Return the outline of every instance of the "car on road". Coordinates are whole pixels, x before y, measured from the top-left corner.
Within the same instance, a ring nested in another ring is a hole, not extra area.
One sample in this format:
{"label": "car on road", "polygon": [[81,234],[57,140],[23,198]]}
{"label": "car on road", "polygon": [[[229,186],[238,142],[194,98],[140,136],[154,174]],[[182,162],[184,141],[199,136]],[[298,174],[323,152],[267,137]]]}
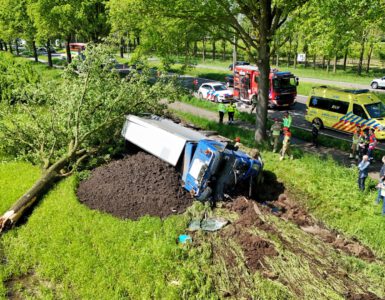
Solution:
{"label": "car on road", "polygon": [[[245,61],[236,61],[235,64],[235,66],[241,65],[242,66],[246,65],[250,65],[250,63]],[[229,70],[232,71],[233,71],[233,64],[230,64],[229,66]]]}
{"label": "car on road", "polygon": [[[47,48],[45,47],[38,47],[36,50],[39,55],[46,55],[47,53]],[[51,52],[52,53],[56,53],[56,52],[55,48],[51,47],[50,46]]]}
{"label": "car on road", "polygon": [[384,77],[375,79],[372,80],[371,84],[370,84],[373,89],[384,88],[385,86],[385,75]]}
{"label": "car on road", "polygon": [[198,90],[198,97],[201,99],[205,99],[216,102],[224,102],[222,103],[228,102],[233,99],[233,91],[228,89],[225,85],[219,82],[213,82],[209,83],[205,83],[200,86]]}
{"label": "car on road", "polygon": [[225,78],[226,86],[229,87],[233,87],[234,85],[234,76],[232,75],[226,75]]}

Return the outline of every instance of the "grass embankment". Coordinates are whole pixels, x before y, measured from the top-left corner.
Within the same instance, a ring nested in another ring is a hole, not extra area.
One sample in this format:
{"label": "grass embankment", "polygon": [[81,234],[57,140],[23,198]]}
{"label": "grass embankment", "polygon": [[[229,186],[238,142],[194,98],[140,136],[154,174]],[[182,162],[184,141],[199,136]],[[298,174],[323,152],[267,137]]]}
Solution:
{"label": "grass embankment", "polygon": [[[183,231],[186,221],[184,216],[170,217],[163,221],[158,218],[146,217],[136,222],[128,220],[123,221],[108,215],[90,210],[78,202],[75,193],[75,176],[60,183],[44,197],[28,219],[26,224],[2,236],[0,253],[2,262],[0,270],[0,298],[5,296],[7,287],[21,298],[54,299],[120,299],[124,298],[139,299],[161,298],[168,299],[177,299],[181,293],[180,289],[188,278],[190,271],[180,267],[183,263],[183,250],[176,246],[175,239]],[[23,163],[7,163],[0,165],[0,183],[1,214],[37,178],[39,171]]]}
{"label": "grass embankment", "polygon": [[[231,235],[231,226],[215,234],[198,233],[193,237],[198,243],[194,247],[180,248],[175,244],[175,238],[184,231],[188,214],[200,214],[205,208],[196,202],[195,210],[183,216],[173,216],[162,221],[158,218],[145,217],[137,221],[123,220],[89,209],[78,202],[75,193],[76,181],[74,176],[61,182],[42,199],[25,224],[2,236],[0,256],[2,263],[0,267],[0,297],[11,291],[16,298],[59,299],[148,299],[152,298],[159,299],[220,299],[228,295],[238,298],[255,297],[261,299],[343,299],[342,295],[347,292],[345,279],[341,279],[340,272],[348,272],[349,280],[354,282],[353,290],[358,293],[368,289],[380,295],[385,295],[382,283],[385,268],[374,263],[369,263],[336,251],[330,246],[307,234],[291,223],[271,215],[265,215],[264,220],[274,231],[253,227],[244,230],[272,242],[280,255],[265,259],[264,266],[274,280],[266,278],[262,271],[252,272],[247,268],[245,255],[237,241],[237,236]],[[1,181],[0,192],[8,204],[24,192],[26,187],[39,175],[39,170],[25,163],[5,163],[0,166]],[[277,162],[272,162],[275,156],[264,154],[267,168],[272,170]],[[225,210],[218,209],[215,213],[235,221],[237,217]],[[297,162],[285,162],[291,168],[298,169]],[[226,126],[224,134],[232,135],[231,127]],[[12,183],[16,171],[18,175],[16,184]],[[307,163],[301,169],[306,171]],[[229,263],[229,257],[236,259]]]}
{"label": "grass embankment", "polygon": [[[324,221],[330,227],[341,231],[350,236],[355,236],[375,251],[380,257],[385,258],[385,239],[379,238],[385,235],[385,217],[380,216],[380,206],[374,206],[374,200],[378,192],[374,188],[374,182],[368,180],[371,186],[370,190],[363,193],[357,189],[357,170],[353,168],[346,168],[339,165],[332,159],[324,159],[315,155],[302,154],[298,151],[295,160],[280,162],[278,154],[274,154],[268,151],[264,151],[263,156],[266,163],[266,169],[276,173],[279,178],[284,181],[286,185],[295,189],[307,196],[308,200],[305,204],[317,218]],[[252,131],[232,126],[225,126],[199,117],[184,113],[176,113],[180,116],[206,129],[219,131],[217,132],[232,139],[239,135],[244,144],[253,147],[254,135]]]}

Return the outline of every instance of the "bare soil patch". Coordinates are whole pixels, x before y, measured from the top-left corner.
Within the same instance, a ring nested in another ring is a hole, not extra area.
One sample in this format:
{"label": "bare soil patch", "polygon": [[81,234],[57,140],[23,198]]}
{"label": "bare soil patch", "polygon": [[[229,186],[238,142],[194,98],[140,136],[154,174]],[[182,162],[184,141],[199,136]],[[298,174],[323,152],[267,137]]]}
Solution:
{"label": "bare soil patch", "polygon": [[173,214],[178,214],[182,213],[191,205],[193,200],[189,194],[183,189],[180,183],[180,177],[175,168],[171,166],[152,155],[142,152],[138,152],[97,168],[93,170],[89,179],[80,182],[77,194],[80,202],[93,209],[102,211],[124,219],[128,218],[135,220],[145,215],[156,216],[163,218]]}

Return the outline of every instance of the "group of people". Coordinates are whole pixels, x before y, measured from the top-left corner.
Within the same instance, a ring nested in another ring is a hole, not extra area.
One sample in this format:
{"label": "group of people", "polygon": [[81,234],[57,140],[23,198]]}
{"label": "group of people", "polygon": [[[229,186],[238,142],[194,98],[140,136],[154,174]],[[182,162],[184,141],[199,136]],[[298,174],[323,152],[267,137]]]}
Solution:
{"label": "group of people", "polygon": [[374,133],[373,129],[362,130],[360,126],[357,126],[353,134],[351,151],[350,158],[355,159],[362,159],[364,155],[368,155],[370,163],[374,160],[374,150],[377,145],[377,140]]}
{"label": "group of people", "polygon": [[288,112],[285,112],[282,120],[282,124],[278,119],[275,119],[270,131],[271,133],[271,143],[273,147],[273,153],[277,152],[279,144],[281,133],[282,130],[283,132],[283,138],[282,147],[280,151],[280,160],[284,159],[286,155],[292,159],[293,159],[293,155],[292,155],[290,147],[291,141],[291,137],[292,135],[290,129],[292,122],[292,118]]}
{"label": "group of people", "polygon": [[234,120],[234,117],[235,113],[237,110],[236,104],[232,101],[230,101],[228,105],[223,104],[225,103],[220,102],[218,105],[219,121],[222,125],[224,117],[227,112],[228,116],[228,124],[233,124]]}

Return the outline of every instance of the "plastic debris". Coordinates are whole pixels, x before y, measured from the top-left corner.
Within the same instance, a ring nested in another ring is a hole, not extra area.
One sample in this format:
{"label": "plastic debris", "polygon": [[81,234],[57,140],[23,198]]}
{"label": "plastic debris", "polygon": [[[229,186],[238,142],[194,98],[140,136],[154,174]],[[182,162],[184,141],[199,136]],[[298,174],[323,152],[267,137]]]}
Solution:
{"label": "plastic debris", "polygon": [[201,230],[213,232],[219,230],[228,224],[229,222],[228,220],[221,218],[205,218],[207,219],[199,220],[195,219],[190,222],[188,228],[189,231],[196,231],[201,229]]}
{"label": "plastic debris", "polygon": [[178,238],[178,243],[183,244],[187,243],[188,242],[192,242],[192,238],[188,235],[180,235]]}

